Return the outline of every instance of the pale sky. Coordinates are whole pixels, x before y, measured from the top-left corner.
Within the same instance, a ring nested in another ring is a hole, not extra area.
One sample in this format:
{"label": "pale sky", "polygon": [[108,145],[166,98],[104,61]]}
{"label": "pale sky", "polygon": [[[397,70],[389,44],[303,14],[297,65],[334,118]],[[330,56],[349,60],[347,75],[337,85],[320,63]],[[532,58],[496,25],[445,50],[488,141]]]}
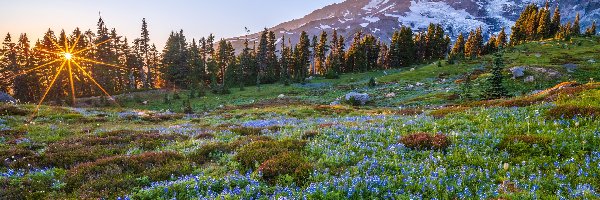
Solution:
{"label": "pale sky", "polygon": [[41,38],[49,27],[57,34],[63,29],[69,34],[75,27],[79,27],[83,31],[91,29],[95,32],[100,12],[109,29],[116,28],[119,35],[126,36],[130,42],[140,35],[142,17],[147,19],[149,26],[151,41],[161,48],[172,30],[182,29],[190,42],[193,37],[197,39],[212,33],[218,38],[226,38],[244,35],[244,27],[248,27],[253,32],[257,32],[266,27],[271,27],[283,22],[302,17],[315,10],[334,3],[339,3],[344,0],[201,0],[105,0],[0,0],[0,41],[9,31],[13,37],[13,42],[22,33],[27,33],[32,43]]}

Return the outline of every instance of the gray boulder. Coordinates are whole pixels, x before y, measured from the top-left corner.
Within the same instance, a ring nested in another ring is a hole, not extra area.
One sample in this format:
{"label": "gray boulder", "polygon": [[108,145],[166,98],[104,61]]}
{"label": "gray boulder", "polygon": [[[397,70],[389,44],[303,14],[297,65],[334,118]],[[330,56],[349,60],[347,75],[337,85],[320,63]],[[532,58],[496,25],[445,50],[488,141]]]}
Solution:
{"label": "gray boulder", "polygon": [[525,78],[524,81],[524,82],[528,83],[536,81],[535,80],[534,76],[529,76]]}
{"label": "gray boulder", "polygon": [[511,72],[513,76],[512,78],[514,79],[522,77],[526,74],[524,74],[525,70],[525,67],[521,66],[517,66],[519,67],[514,67],[509,69]]}
{"label": "gray boulder", "polygon": [[571,73],[575,72],[575,71],[578,67],[577,65],[572,63],[567,63],[569,64],[565,64],[563,65],[567,71],[567,72]]}
{"label": "gray boulder", "polygon": [[5,93],[1,92],[0,93],[0,103],[15,103],[18,101],[15,99],[11,96]]}
{"label": "gray boulder", "polygon": [[352,99],[353,99],[359,103],[361,104],[359,105],[364,105],[368,102],[370,101],[370,97],[368,94],[364,93],[351,92],[347,94],[346,93],[344,100],[349,101]]}
{"label": "gray boulder", "polygon": [[331,106],[335,106],[340,105],[340,102],[336,100],[336,101],[331,102],[330,105]]}

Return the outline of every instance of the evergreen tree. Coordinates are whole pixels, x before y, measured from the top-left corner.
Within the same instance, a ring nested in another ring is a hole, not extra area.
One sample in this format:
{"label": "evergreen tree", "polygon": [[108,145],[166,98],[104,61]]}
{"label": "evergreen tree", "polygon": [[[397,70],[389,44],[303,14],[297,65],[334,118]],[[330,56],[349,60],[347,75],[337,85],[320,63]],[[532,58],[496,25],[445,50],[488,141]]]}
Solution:
{"label": "evergreen tree", "polygon": [[17,57],[16,44],[12,40],[10,33],[8,33],[5,38],[3,42],[2,55],[3,56],[0,65],[0,76],[3,80],[6,79],[0,86],[0,92],[9,93],[12,89],[12,81],[8,79],[16,73],[17,67]]}
{"label": "evergreen tree", "polygon": [[296,64],[295,69],[295,73],[294,74],[296,81],[300,82],[304,82],[308,75],[308,68],[310,65],[310,40],[307,33],[303,31],[301,34],[299,42],[296,46],[294,55],[295,55]]}
{"label": "evergreen tree", "polygon": [[498,49],[502,49],[506,47],[507,45],[507,36],[505,32],[505,28],[503,27],[499,33],[496,39],[496,46]]}
{"label": "evergreen tree", "polygon": [[[97,24],[96,36],[93,43],[100,44],[95,46],[94,56],[95,60],[105,63],[113,64],[114,57],[111,50],[111,44],[107,41],[111,40],[109,31],[105,23],[101,17],[100,17]],[[109,93],[114,93],[114,89],[113,78],[114,72],[112,68],[108,68],[104,65],[100,64],[94,64],[92,67],[92,73],[95,79],[100,83],[107,83],[103,86],[108,90]],[[105,95],[99,89],[95,89],[94,95]],[[62,32],[59,38],[59,44],[64,37]],[[61,85],[57,85],[57,87],[60,90]]]}
{"label": "evergreen tree", "polygon": [[218,44],[218,49],[214,57],[219,68],[218,77],[218,81],[221,85],[220,88],[222,91],[226,91],[227,87],[226,82],[228,77],[227,76],[228,67],[229,67],[235,62],[234,58],[234,52],[233,48],[230,43],[223,39],[221,39]]}
{"label": "evergreen tree", "polygon": [[205,77],[205,66],[204,61],[202,57],[200,47],[197,43],[195,39],[193,39],[188,51],[189,52],[188,63],[191,69],[190,80],[190,87],[193,89],[199,88],[203,81],[203,77]]}
{"label": "evergreen tree", "polygon": [[280,70],[278,69],[280,68],[278,63],[277,54],[276,44],[277,40],[274,32],[269,30],[268,34],[267,43],[267,63],[265,71],[264,83],[275,83],[278,79]]}
{"label": "evergreen tree", "polygon": [[143,68],[145,68],[141,71],[145,74],[145,79],[141,81],[144,88],[152,88],[154,87],[153,82],[153,76],[152,71],[154,71],[151,67],[151,60],[150,49],[151,47],[149,41],[150,43],[149,33],[147,25],[146,20],[147,19],[143,18],[142,23],[141,36],[138,40],[139,42],[140,50],[143,60]]}
{"label": "evergreen tree", "polygon": [[483,42],[482,30],[481,27],[480,27],[475,30],[476,31],[471,31],[468,38],[467,42],[465,44],[465,48],[464,53],[465,51],[465,56],[469,58],[475,58],[481,55],[484,47]]}
{"label": "evergreen tree", "polygon": [[346,65],[345,53],[346,49],[345,41],[344,37],[340,35],[338,39],[337,56],[338,57],[337,60],[339,60],[339,67],[337,67],[337,71],[336,74],[338,74],[342,72],[347,68]]}
{"label": "evergreen tree", "polygon": [[316,45],[315,52],[315,67],[317,74],[322,75],[323,75],[327,72],[327,68],[325,64],[326,56],[328,54],[325,54],[329,51],[329,47],[327,44],[327,40],[328,34],[324,31],[322,31],[318,44]]}
{"label": "evergreen tree", "polygon": [[239,57],[240,63],[241,73],[239,74],[241,87],[245,84],[246,84],[250,85],[256,83],[252,79],[252,78],[257,75],[253,72],[256,72],[255,67],[255,59],[253,56],[253,51],[249,46],[248,40],[246,39],[244,43],[244,48],[241,53]]}
{"label": "evergreen tree", "polygon": [[508,96],[508,93],[506,89],[503,84],[504,77],[502,73],[503,68],[504,64],[503,65],[503,60],[500,54],[496,54],[494,58],[494,63],[492,69],[492,76],[489,77],[487,81],[487,87],[484,94],[486,99],[496,99],[506,97]]}
{"label": "evergreen tree", "polygon": [[537,28],[537,35],[538,35],[537,39],[544,39],[552,37],[551,32],[551,28],[552,24],[550,15],[550,11],[548,10],[548,6],[547,4],[545,8],[540,10],[539,17],[540,17],[538,21],[539,24]]}
{"label": "evergreen tree", "polygon": [[561,16],[559,6],[556,6],[555,10],[552,17],[550,28],[550,33],[549,33],[552,37],[552,35],[556,35],[559,32],[561,24]]}
{"label": "evergreen tree", "polygon": [[424,62],[426,58],[425,56],[426,42],[426,38],[424,33],[422,32],[420,32],[416,34],[414,38],[415,50],[415,57],[414,59],[415,63],[420,63]]}
{"label": "evergreen tree", "polygon": [[431,60],[437,57],[435,54],[436,54],[436,48],[438,44],[437,42],[438,42],[436,35],[436,26],[432,23],[430,23],[428,28],[427,31],[425,39],[425,45],[424,49],[425,55],[424,59],[427,60]]}
{"label": "evergreen tree", "polygon": [[380,48],[377,64],[379,66],[383,69],[389,69],[390,67],[389,62],[390,64],[389,55],[388,57],[389,51],[389,47],[384,43],[380,41],[378,45]]}
{"label": "evergreen tree", "polygon": [[327,69],[326,73],[325,73],[327,78],[338,78],[341,67],[341,65],[340,54],[344,54],[339,52],[339,48],[340,44],[339,39],[337,32],[338,31],[334,29],[332,35],[332,39],[329,46],[331,50],[327,56],[325,64]]}
{"label": "evergreen tree", "polygon": [[576,16],[576,17],[571,27],[571,34],[574,36],[579,36],[581,35],[580,18],[580,16],[578,12]]}
{"label": "evergreen tree", "polygon": [[586,29],[585,35],[589,37],[592,36],[596,35],[597,31],[596,33],[596,22],[594,21],[590,27]]}
{"label": "evergreen tree", "polygon": [[[162,80],[159,78],[161,77],[159,68],[160,62],[159,64],[160,57],[159,53],[155,44],[152,44],[149,52],[150,56],[149,65],[148,63],[149,68],[148,79],[149,77],[148,82],[150,82],[150,86],[154,88],[161,88],[162,86]],[[202,67],[202,74],[204,74],[204,67]]]}
{"label": "evergreen tree", "polygon": [[457,59],[461,59],[464,58],[465,42],[464,37],[462,33],[460,33],[451,51],[450,56],[450,57],[454,59],[451,60]]}
{"label": "evergreen tree", "polygon": [[496,36],[494,36],[492,35],[486,44],[484,48],[484,54],[489,54],[494,53],[498,51],[497,42]]}
{"label": "evergreen tree", "polygon": [[[13,84],[13,89],[14,97],[22,102],[31,102],[35,100],[34,98],[37,94],[40,87],[38,86],[39,81],[36,72],[31,72],[33,73],[19,75],[15,77]],[[18,65],[18,69],[15,69],[15,73],[19,73],[26,70],[34,68],[33,57],[30,46],[28,38],[26,34],[21,34],[19,41],[15,48],[16,52],[16,58]]]}
{"label": "evergreen tree", "polygon": [[257,74],[256,79],[256,84],[260,89],[261,80],[262,82],[263,77],[265,77],[265,70],[268,66],[269,62],[268,58],[269,54],[269,50],[268,46],[269,44],[268,37],[269,31],[265,28],[260,37],[259,46],[257,52],[257,58],[258,66],[256,74]]}
{"label": "evergreen tree", "polygon": [[471,80],[473,76],[472,72],[468,73],[467,73],[464,79],[464,81],[460,88],[460,97],[465,100],[471,100],[474,98],[473,91],[473,85],[472,80]]}
{"label": "evergreen tree", "polygon": [[206,45],[203,45],[203,52],[205,60],[207,73],[209,74],[209,80],[211,88],[216,88],[217,86],[218,69],[217,65],[213,56],[215,53],[214,42],[215,38],[213,34],[211,34],[207,37],[206,41]]}
{"label": "evergreen tree", "polygon": [[188,50],[186,40],[183,34],[183,29],[178,33],[174,33],[172,32],[166,43],[165,48],[163,51],[162,66],[164,80],[169,82],[173,84],[173,86],[181,88],[187,88],[189,84],[189,81],[191,69],[188,62]]}

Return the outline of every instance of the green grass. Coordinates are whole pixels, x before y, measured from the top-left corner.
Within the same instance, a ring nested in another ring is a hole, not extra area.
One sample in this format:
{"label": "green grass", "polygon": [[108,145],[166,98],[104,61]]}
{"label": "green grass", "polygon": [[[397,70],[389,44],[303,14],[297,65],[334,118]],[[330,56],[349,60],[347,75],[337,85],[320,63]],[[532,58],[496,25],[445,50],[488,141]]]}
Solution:
{"label": "green grass", "polygon": [[[492,199],[558,199],[557,190],[564,192],[586,184],[600,191],[598,164],[600,160],[597,117],[576,114],[600,112],[600,89],[583,84],[584,91],[564,90],[557,97],[536,99],[531,96],[521,96],[501,101],[531,100],[533,105],[496,107],[458,107],[440,108],[440,106],[465,103],[460,99],[455,99],[460,84],[456,83],[462,75],[476,69],[486,69],[493,57],[485,56],[479,59],[462,61],[452,65],[428,64],[406,69],[388,70],[343,75],[338,79],[316,78],[306,84],[271,84],[258,87],[231,88],[231,94],[217,95],[207,92],[206,96],[190,99],[195,115],[173,114],[165,111],[181,112],[189,91],[155,90],[116,96],[120,106],[80,109],[43,105],[32,122],[30,116],[0,116],[0,129],[8,131],[0,135],[0,155],[6,162],[0,163],[0,173],[30,165],[39,171],[23,171],[23,176],[6,173],[0,176],[0,184],[4,184],[0,199],[55,199],[110,198],[127,195],[140,199],[192,199],[205,196],[208,190],[219,193],[228,190],[252,188],[252,192],[232,196],[223,194],[219,197],[237,199],[260,198],[259,194],[271,194],[283,188],[290,191],[293,197],[306,197],[310,199],[385,199],[386,191],[402,191],[406,194],[392,194],[399,199],[415,198],[406,195],[419,193],[423,198],[456,199],[465,191],[486,193]],[[528,94],[533,90],[546,89],[563,81],[574,80],[584,84],[591,78],[600,80],[600,64],[588,62],[592,58],[600,61],[597,38],[577,38],[568,44],[560,41],[533,42],[505,50],[506,69],[515,66],[529,66],[556,70],[565,76],[557,79],[545,79],[541,76],[533,83],[524,83],[522,79],[506,79],[505,84],[512,95]],[[447,135],[451,144],[446,150],[419,150],[404,148],[401,137],[418,132]],[[327,105],[350,91],[366,92],[374,99],[368,106]],[[87,161],[71,167],[37,166],[59,158],[48,156],[52,151]],[[147,143],[119,135],[100,137],[112,131],[147,131]],[[252,148],[262,144],[290,143],[299,146],[292,151],[281,147],[273,149]],[[483,73],[474,81],[475,93],[479,93],[488,73]],[[424,112],[402,115],[405,106],[423,107]],[[548,115],[563,107],[568,109],[569,118]],[[580,65],[575,73],[567,73],[562,64],[573,63]],[[302,161],[291,166],[311,174],[291,172],[287,160]],[[518,182],[513,191],[498,192],[497,188]],[[279,152],[295,153],[287,156],[274,155],[256,160],[264,152],[275,154]],[[589,192],[580,196],[562,196],[568,198],[598,198]],[[18,105],[20,109],[33,113],[35,105]],[[268,169],[270,177],[261,177],[256,169]],[[369,78],[377,78],[378,86],[367,87]],[[309,188],[310,183],[321,184],[314,194]],[[105,147],[106,152],[86,152],[86,148],[99,149]],[[278,193],[266,198],[286,197],[287,193]],[[23,161],[8,165],[11,158]],[[171,99],[169,104],[164,102],[165,93]],[[152,187],[147,187],[158,181],[167,181]],[[397,96],[390,98],[383,97],[391,92]],[[172,99],[176,91],[182,99]],[[238,152],[245,152],[242,163]],[[248,168],[254,169],[249,175],[244,174]],[[281,93],[288,98],[276,100]],[[88,175],[77,169],[90,170]],[[386,180],[384,185],[374,180]],[[295,104],[286,104],[291,98]],[[72,144],[68,141],[86,141]],[[160,139],[181,136],[176,139]],[[531,192],[534,185],[538,191]],[[447,181],[438,186],[440,180]]]}

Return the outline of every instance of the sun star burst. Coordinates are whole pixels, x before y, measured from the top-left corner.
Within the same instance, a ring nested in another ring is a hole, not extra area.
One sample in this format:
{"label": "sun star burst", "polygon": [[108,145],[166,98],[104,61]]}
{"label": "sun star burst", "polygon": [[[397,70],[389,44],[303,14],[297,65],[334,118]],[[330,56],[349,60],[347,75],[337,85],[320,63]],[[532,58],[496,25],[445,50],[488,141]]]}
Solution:
{"label": "sun star burst", "polygon": [[77,74],[85,76],[113,102],[118,105],[115,100],[95,79],[80,63],[88,62],[87,63],[102,65],[120,69],[125,69],[124,67],[95,60],[91,58],[86,58],[82,53],[86,52],[98,46],[111,41],[110,39],[94,44],[89,47],[75,51],[75,48],[79,41],[81,36],[80,34],[72,44],[70,44],[66,37],[63,38],[65,42],[63,46],[59,45],[56,41],[49,37],[48,38],[58,50],[54,52],[43,49],[38,49],[41,51],[46,53],[58,55],[58,58],[35,67],[31,69],[24,70],[10,78],[22,75],[25,75],[44,68],[54,68],[58,69],[54,75],[49,85],[45,89],[45,91],[42,97],[39,101],[32,116],[32,120],[36,116],[42,104],[60,76],[65,70],[68,75],[72,102],[75,106],[76,99],[74,79],[74,74]]}

